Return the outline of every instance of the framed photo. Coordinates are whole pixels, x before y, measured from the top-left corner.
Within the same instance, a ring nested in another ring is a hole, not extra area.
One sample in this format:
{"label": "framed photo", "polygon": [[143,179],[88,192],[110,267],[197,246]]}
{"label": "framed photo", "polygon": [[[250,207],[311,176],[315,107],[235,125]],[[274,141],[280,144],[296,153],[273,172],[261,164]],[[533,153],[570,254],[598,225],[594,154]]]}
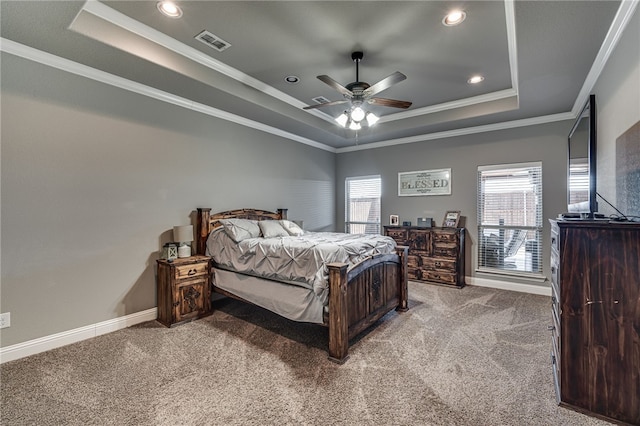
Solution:
{"label": "framed photo", "polygon": [[390,219],[389,222],[391,226],[398,226],[399,224],[399,216],[397,215],[390,215]]}
{"label": "framed photo", "polygon": [[407,172],[402,172],[398,173],[398,196],[415,196],[438,195],[451,195],[451,168],[446,169],[442,169]]}
{"label": "framed photo", "polygon": [[447,211],[444,218],[442,227],[444,227],[457,228],[460,220],[460,211]]}

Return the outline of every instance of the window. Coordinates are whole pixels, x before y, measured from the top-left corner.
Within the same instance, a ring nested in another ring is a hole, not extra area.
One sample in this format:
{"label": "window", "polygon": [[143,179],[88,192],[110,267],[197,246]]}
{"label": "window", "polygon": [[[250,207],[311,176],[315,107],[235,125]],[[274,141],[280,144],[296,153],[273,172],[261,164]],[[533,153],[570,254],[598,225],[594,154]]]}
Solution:
{"label": "window", "polygon": [[542,239],[542,168],[540,162],[532,163],[478,167],[478,254],[478,268],[483,271],[491,272],[542,273],[541,249]]}
{"label": "window", "polygon": [[346,196],[345,209],[345,232],[353,234],[380,234],[380,212],[381,180],[380,176],[367,176],[369,177],[347,178],[345,192]]}

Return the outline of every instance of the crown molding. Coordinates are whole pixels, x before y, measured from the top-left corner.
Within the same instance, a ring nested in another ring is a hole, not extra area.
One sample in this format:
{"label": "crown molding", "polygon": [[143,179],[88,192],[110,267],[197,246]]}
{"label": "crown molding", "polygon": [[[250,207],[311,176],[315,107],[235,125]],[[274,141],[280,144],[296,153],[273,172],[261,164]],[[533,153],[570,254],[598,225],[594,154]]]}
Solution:
{"label": "crown molding", "polygon": [[622,0],[620,6],[608,31],[598,53],[572,108],[572,113],[576,118],[586,103],[589,96],[623,33],[638,5],[639,0]]}
{"label": "crown molding", "polygon": [[570,112],[563,113],[499,123],[452,130],[403,138],[396,139],[342,148],[338,148],[335,152],[341,153],[357,151],[420,142],[474,134],[537,125],[573,119],[576,117]]}

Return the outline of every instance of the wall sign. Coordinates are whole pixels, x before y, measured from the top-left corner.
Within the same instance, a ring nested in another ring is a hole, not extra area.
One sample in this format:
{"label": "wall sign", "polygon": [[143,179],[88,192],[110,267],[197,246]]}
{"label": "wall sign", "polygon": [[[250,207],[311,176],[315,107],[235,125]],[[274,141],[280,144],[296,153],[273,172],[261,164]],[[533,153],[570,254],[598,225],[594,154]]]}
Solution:
{"label": "wall sign", "polygon": [[446,169],[442,169],[421,171],[405,172],[398,173],[398,195],[403,196],[445,195],[451,195],[451,168]]}

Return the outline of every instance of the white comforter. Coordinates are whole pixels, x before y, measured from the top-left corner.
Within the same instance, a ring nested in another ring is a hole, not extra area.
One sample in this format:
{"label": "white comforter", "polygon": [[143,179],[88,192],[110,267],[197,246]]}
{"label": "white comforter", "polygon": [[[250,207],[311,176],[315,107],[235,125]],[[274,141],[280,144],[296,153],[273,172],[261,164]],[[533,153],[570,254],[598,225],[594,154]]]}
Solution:
{"label": "white comforter", "polygon": [[212,256],[217,267],[255,276],[291,283],[311,289],[325,306],[328,301],[328,272],[327,263],[337,262],[346,263],[351,267],[368,257],[377,254],[395,252],[396,242],[390,237],[376,235],[352,234],[321,232],[307,232],[300,236],[293,236],[269,238],[250,238],[237,243],[231,239],[223,229],[219,228],[211,233],[207,242],[207,255]]}

